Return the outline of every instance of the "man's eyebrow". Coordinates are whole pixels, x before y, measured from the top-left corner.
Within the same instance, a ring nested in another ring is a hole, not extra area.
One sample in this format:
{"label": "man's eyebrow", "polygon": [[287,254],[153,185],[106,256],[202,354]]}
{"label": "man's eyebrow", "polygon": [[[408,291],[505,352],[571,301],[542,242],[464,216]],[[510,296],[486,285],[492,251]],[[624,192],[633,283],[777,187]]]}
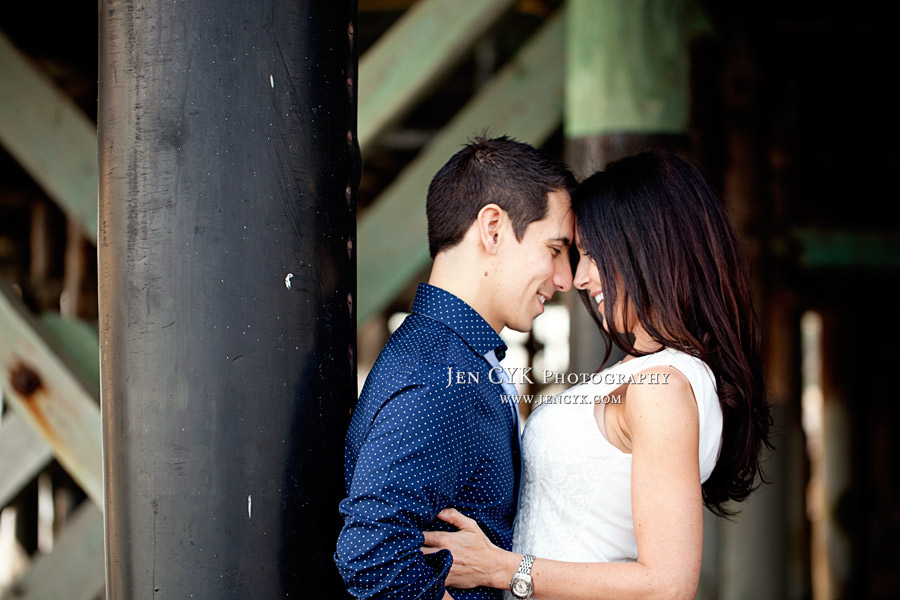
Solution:
{"label": "man's eyebrow", "polygon": [[571,241],[566,235],[562,237],[553,238],[549,241],[554,242],[560,242],[567,246],[571,245]]}

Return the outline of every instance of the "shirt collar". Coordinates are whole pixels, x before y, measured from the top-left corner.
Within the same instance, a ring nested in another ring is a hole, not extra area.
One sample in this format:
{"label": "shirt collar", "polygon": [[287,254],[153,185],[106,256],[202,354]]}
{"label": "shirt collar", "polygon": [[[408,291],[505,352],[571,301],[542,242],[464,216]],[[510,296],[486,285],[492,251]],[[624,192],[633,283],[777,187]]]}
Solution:
{"label": "shirt collar", "polygon": [[424,283],[419,283],[411,311],[433,319],[443,324],[452,330],[478,354],[482,356],[495,350],[498,360],[502,360],[507,348],[502,339],[477,311],[456,296],[440,288]]}

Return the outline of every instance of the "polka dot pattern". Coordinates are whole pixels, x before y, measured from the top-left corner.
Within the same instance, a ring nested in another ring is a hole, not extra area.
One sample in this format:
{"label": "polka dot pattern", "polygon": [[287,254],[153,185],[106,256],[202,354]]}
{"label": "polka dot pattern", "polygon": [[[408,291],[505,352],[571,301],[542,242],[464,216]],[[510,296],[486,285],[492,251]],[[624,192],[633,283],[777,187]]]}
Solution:
{"label": "polka dot pattern", "polygon": [[[505,347],[501,338],[475,310],[449,292],[420,283],[411,313],[388,341],[366,381],[347,434],[345,450],[345,474],[348,497],[339,504],[345,524],[338,541],[335,561],[350,592],[357,597],[442,599],[444,592],[444,580],[453,560],[447,550],[426,556],[418,549],[425,543],[421,531],[453,529],[435,517],[441,509],[452,506],[478,521],[490,539],[500,547],[510,549],[519,475],[518,433],[513,411],[499,400],[504,388],[489,378],[491,366],[484,356],[491,351],[502,357]],[[469,590],[449,589],[456,600],[502,598],[500,590],[478,588]],[[450,382],[449,371],[463,373],[463,383]]]}

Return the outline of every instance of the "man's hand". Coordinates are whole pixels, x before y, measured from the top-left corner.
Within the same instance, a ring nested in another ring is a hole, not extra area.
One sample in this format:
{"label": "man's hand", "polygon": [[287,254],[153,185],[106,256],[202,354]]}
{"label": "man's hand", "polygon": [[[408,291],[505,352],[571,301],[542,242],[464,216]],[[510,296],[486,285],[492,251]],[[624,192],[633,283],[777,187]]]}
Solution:
{"label": "man's hand", "polygon": [[482,531],[477,522],[452,508],[448,508],[441,511],[436,517],[455,526],[460,531],[452,532],[423,532],[426,546],[421,549],[426,555],[444,549],[449,549],[453,557],[453,561],[445,586],[468,589],[480,586],[490,586],[495,574],[496,566],[503,563],[503,555],[510,554],[492,544]]}

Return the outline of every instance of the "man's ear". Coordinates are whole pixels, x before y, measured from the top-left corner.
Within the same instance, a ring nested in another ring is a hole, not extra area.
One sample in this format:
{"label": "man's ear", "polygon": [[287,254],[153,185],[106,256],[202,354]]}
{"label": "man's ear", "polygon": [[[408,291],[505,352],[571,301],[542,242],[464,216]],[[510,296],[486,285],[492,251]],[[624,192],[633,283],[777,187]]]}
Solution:
{"label": "man's ear", "polygon": [[477,216],[476,221],[482,246],[488,254],[494,255],[502,238],[505,223],[508,217],[505,211],[496,204],[492,203],[482,207]]}

